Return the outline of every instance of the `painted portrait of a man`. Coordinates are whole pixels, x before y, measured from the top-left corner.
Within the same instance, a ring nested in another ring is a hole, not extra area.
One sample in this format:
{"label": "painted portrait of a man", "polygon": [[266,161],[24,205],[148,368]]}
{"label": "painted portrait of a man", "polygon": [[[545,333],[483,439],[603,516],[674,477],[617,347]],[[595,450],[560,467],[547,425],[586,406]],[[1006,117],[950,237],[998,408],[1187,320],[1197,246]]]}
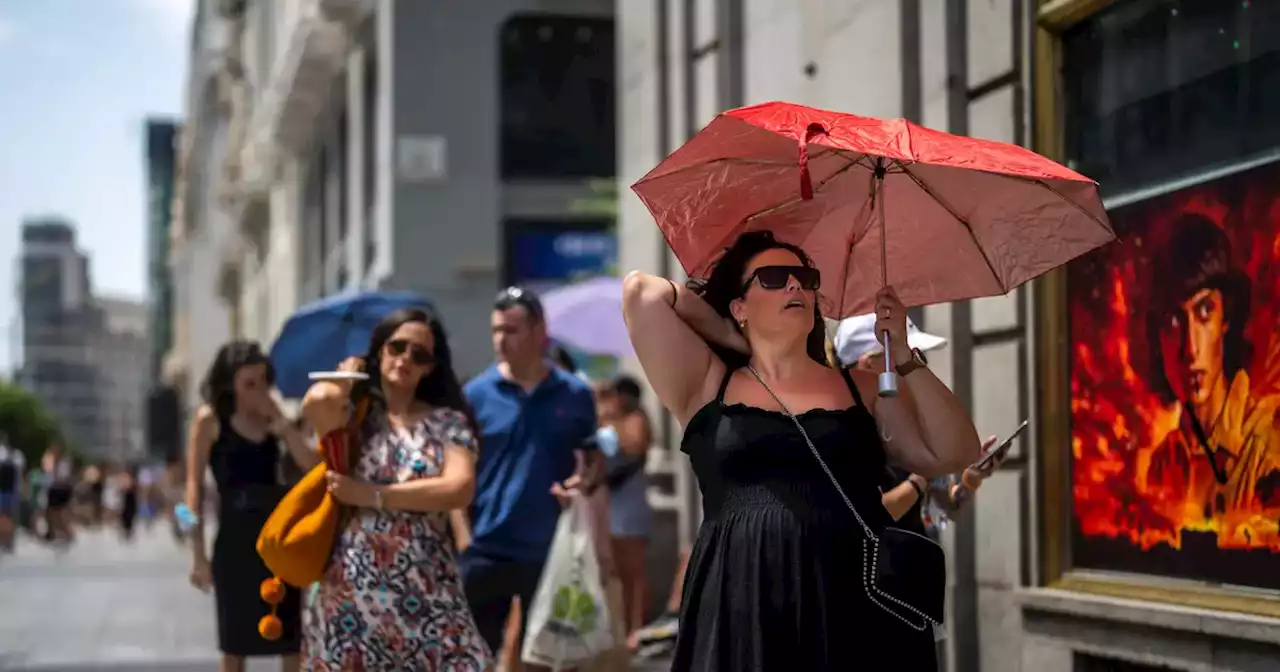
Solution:
{"label": "painted portrait of a man", "polygon": [[1070,428],[1071,560],[1073,567],[1165,576],[1280,590],[1280,494],[1280,202],[1280,161],[1229,174],[1108,209],[1119,239],[1070,264],[1067,282],[1070,358]]}
{"label": "painted portrait of a man", "polygon": [[1221,228],[1200,214],[1186,214],[1175,221],[1168,249],[1154,257],[1147,311],[1148,384],[1164,404],[1170,407],[1173,425],[1152,450],[1144,472],[1139,474],[1165,514],[1180,521],[1184,529],[1217,533],[1222,546],[1245,547],[1276,538],[1280,516],[1280,445],[1276,444],[1274,424],[1280,396],[1269,394],[1259,397],[1252,392],[1247,368],[1252,348],[1243,333],[1249,316],[1251,280],[1233,265],[1229,239]]}

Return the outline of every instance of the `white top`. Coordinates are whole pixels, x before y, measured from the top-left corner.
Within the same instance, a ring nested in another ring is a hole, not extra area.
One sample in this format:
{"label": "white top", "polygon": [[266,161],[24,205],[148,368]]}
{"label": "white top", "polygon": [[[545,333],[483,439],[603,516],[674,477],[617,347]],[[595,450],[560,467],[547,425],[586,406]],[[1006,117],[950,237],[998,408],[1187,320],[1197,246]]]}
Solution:
{"label": "white top", "polygon": [[25,456],[21,451],[13,449],[5,444],[0,444],[0,462],[9,462],[15,465],[20,474],[21,474],[25,466]]}

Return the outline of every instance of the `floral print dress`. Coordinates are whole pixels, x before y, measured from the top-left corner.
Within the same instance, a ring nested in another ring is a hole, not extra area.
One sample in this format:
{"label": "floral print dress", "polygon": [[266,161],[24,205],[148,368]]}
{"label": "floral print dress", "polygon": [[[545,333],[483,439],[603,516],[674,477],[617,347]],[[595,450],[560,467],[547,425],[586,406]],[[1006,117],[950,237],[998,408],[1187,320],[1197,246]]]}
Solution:
{"label": "floral print dress", "polygon": [[[476,628],[465,598],[444,511],[432,513],[357,509],[348,520],[335,545],[334,556],[323,580],[317,585],[304,615],[304,668],[318,672],[381,672],[385,671],[478,672],[493,670],[493,656]],[[362,435],[363,450],[354,476],[374,483],[389,484],[439,476],[444,462],[444,446],[450,443],[475,451],[476,442],[464,414],[452,409],[436,409],[409,431],[390,428],[381,414],[367,423]]]}

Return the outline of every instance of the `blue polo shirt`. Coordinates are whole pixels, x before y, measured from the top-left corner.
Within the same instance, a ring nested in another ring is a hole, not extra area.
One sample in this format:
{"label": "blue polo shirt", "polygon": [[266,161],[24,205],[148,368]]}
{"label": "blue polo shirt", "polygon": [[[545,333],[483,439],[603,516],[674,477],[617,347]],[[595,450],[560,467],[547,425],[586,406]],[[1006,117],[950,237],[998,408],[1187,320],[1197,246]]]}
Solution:
{"label": "blue polo shirt", "polygon": [[471,508],[472,542],[466,553],[489,560],[540,564],[546,559],[561,509],[550,491],[554,483],[572,476],[576,467],[574,453],[596,432],[597,420],[591,389],[583,381],[557,368],[552,368],[547,378],[531,392],[504,378],[494,365],[466,384],[464,391],[474,409],[482,436],[481,451],[477,464],[476,494]]}

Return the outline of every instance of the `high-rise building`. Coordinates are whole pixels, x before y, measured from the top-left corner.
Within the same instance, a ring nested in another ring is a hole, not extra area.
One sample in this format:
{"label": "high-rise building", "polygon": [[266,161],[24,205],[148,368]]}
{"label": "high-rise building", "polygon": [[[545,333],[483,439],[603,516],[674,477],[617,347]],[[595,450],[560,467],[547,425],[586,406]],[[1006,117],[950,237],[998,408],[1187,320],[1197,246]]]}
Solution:
{"label": "high-rise building", "polygon": [[168,261],[170,245],[171,216],[176,160],[176,142],[179,126],[176,121],[150,118],[146,123],[145,156],[145,167],[147,179],[147,260],[149,313],[147,330],[151,349],[147,366],[149,380],[158,381],[164,355],[172,345],[173,283]]}
{"label": "high-rise building", "polygon": [[181,422],[177,399],[178,391],[164,378],[164,362],[175,341],[174,329],[175,297],[174,276],[170,261],[172,245],[176,175],[180,126],[176,121],[150,118],[146,123],[145,166],[147,177],[147,253],[148,293],[147,336],[149,351],[145,364],[148,395],[145,416],[147,430],[145,441],[148,452],[172,456],[177,453]]}
{"label": "high-rise building", "polygon": [[104,420],[97,367],[94,362],[95,338],[100,326],[100,314],[92,299],[88,256],[77,247],[74,227],[64,219],[54,217],[30,218],[23,222],[20,258],[20,318],[21,366],[18,373],[19,383],[38,397],[59,422],[67,439],[85,452],[97,452]]}
{"label": "high-rise building", "polygon": [[151,317],[146,303],[122,298],[99,298],[95,302],[101,318],[101,328],[95,336],[91,356],[100,376],[96,390],[100,397],[104,433],[100,437],[101,450],[114,459],[134,459],[142,457],[146,450],[145,427],[148,391],[151,385],[148,362],[154,351],[148,337]]}

